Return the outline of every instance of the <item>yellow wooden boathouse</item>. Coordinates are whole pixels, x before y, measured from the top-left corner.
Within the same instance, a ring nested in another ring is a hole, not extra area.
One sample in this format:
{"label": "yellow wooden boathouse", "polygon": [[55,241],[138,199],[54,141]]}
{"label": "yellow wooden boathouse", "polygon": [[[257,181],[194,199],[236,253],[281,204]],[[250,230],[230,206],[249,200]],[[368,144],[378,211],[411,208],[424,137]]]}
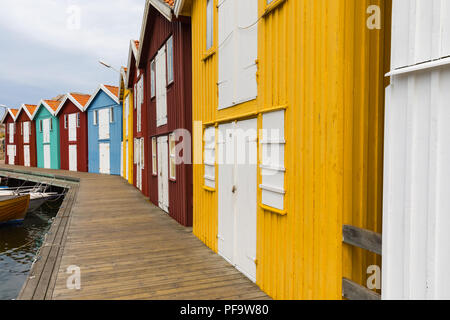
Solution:
{"label": "yellow wooden boathouse", "polygon": [[122,67],[120,71],[119,92],[119,98],[121,103],[123,107],[123,126],[122,157],[122,177],[129,182],[127,183],[133,184],[133,165],[134,147],[133,124],[133,95],[132,90],[129,89],[127,85],[127,77],[126,75],[127,71],[127,67]]}
{"label": "yellow wooden boathouse", "polygon": [[[379,256],[343,244],[343,225],[350,225],[381,233],[384,105],[385,74],[389,69],[391,0],[179,0],[175,2],[176,14],[190,16],[192,20],[193,74],[194,167],[193,172],[194,234],[213,250],[219,253],[254,280],[267,293],[275,299],[342,299],[342,278],[366,285],[368,265],[381,265]],[[254,180],[252,170],[240,170],[240,164],[220,164],[222,145],[227,144],[227,136],[222,132],[235,132],[236,128],[276,129],[282,134],[272,140],[259,131],[258,137],[247,137],[248,144],[258,148]],[[265,154],[274,145],[281,151],[275,160]],[[242,218],[242,214],[253,211],[256,215]],[[265,177],[267,170],[274,174]]]}

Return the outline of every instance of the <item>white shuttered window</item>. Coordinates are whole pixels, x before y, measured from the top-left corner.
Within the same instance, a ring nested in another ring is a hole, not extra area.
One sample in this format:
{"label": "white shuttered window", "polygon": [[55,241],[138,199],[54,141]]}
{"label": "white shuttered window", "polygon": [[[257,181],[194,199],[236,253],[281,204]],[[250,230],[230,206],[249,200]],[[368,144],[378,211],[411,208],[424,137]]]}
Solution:
{"label": "white shuttered window", "polygon": [[30,143],[30,136],[31,122],[24,122],[23,125],[23,139],[24,143]]}
{"label": "white shuttered window", "polygon": [[215,178],[216,174],[215,169],[215,152],[216,148],[215,143],[215,127],[210,127],[205,129],[204,136],[204,182],[205,186],[211,188],[215,188]]}
{"label": "white shuttered window", "polygon": [[9,143],[14,143],[15,126],[14,123],[9,123],[8,134],[9,132]]}
{"label": "white shuttered window", "polygon": [[260,142],[262,151],[261,170],[262,182],[260,186],[262,193],[262,204],[280,210],[284,210],[285,184],[285,127],[285,111],[279,111],[268,113],[263,115],[263,125],[262,138]]}
{"label": "white shuttered window", "polygon": [[163,46],[159,51],[156,58],[156,98],[157,120],[157,127],[159,127],[167,124],[167,89],[166,66],[166,46]]}
{"label": "white shuttered window", "polygon": [[219,95],[219,109],[224,109],[235,105],[241,103],[255,99],[257,96],[257,83],[256,78],[257,68],[256,59],[257,61],[258,13],[258,0],[226,0],[219,3],[219,81],[218,85]]}

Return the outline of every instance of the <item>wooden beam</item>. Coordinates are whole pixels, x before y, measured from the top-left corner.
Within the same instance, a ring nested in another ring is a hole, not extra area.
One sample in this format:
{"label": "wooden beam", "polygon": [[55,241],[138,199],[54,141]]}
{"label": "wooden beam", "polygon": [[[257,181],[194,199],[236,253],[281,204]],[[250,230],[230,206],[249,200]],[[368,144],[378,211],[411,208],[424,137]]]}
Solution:
{"label": "wooden beam", "polygon": [[344,225],[343,228],[343,242],[347,244],[361,248],[377,254],[382,256],[382,235],[378,233],[371,231],[355,227],[354,226]]}
{"label": "wooden beam", "polygon": [[381,300],[381,295],[362,286],[346,278],[343,278],[342,287],[342,296],[347,299],[350,300]]}

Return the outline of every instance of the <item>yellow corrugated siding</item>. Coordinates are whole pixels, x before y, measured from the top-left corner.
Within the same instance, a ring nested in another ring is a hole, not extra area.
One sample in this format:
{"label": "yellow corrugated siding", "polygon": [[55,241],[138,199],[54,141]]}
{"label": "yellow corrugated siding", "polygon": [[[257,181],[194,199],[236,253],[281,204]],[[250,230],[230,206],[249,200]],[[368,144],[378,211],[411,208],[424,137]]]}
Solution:
{"label": "yellow corrugated siding", "polygon": [[[193,2],[192,19],[193,69],[193,121],[209,122],[215,120],[218,102],[217,93],[218,69],[218,59],[217,54],[213,54],[208,58],[203,61],[206,50],[206,0],[202,0]],[[194,234],[213,250],[217,253],[217,234],[218,230],[217,209],[217,193],[207,191],[203,189],[203,165],[193,164],[193,230]],[[215,20],[215,28],[214,47],[217,47],[217,11],[215,11],[214,22]],[[202,141],[202,136],[194,136],[194,141]],[[217,0],[215,0],[215,5],[217,5]],[[194,159],[194,163],[199,162]]]}
{"label": "yellow corrugated siding", "polygon": [[[275,299],[340,299],[342,275],[364,284],[366,265],[381,263],[373,255],[342,245],[342,224],[346,223],[381,232],[381,221],[384,91],[383,73],[388,69],[389,51],[384,46],[384,31],[366,29],[367,7],[373,3],[390,9],[390,0],[287,0],[259,21],[259,43],[258,100],[249,103],[217,112],[217,53],[203,62],[206,44],[206,0],[198,0],[193,3],[192,17],[193,61],[193,119],[205,122],[214,122],[226,118],[236,118],[250,114],[257,114],[261,128],[261,111],[286,105],[286,216],[258,209],[257,239],[257,284]],[[194,165],[194,233],[217,253],[217,193],[203,190],[203,165]],[[259,0],[260,14],[264,12],[266,0]],[[217,10],[215,16],[215,47],[217,47]],[[258,189],[258,203],[262,192]],[[258,173],[258,185],[262,179]]]}
{"label": "yellow corrugated siding", "polygon": [[[130,89],[125,89],[124,94],[124,100],[129,98],[129,116],[126,120],[125,105],[123,101],[123,154],[123,161],[124,171],[126,170],[125,165],[126,167],[126,162],[127,156],[129,162],[128,179],[128,183],[133,184],[133,166],[134,148],[133,125],[133,112],[134,108],[133,103],[133,95]],[[126,128],[125,124],[128,120],[129,131],[127,136],[126,132]],[[128,144],[128,155],[126,152],[126,144]]]}

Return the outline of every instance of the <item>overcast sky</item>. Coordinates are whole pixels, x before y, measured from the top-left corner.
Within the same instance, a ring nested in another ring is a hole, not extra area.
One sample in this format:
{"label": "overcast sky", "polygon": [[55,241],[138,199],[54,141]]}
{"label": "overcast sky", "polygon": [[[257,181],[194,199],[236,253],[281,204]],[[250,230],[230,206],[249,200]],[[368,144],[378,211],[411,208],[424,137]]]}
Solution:
{"label": "overcast sky", "polygon": [[118,85],[119,74],[98,64],[100,58],[118,69],[127,63],[130,39],[139,39],[145,0],[0,0],[0,103],[16,109],[23,103],[36,104],[42,99],[49,99],[63,93],[72,92],[92,93],[100,83]]}

